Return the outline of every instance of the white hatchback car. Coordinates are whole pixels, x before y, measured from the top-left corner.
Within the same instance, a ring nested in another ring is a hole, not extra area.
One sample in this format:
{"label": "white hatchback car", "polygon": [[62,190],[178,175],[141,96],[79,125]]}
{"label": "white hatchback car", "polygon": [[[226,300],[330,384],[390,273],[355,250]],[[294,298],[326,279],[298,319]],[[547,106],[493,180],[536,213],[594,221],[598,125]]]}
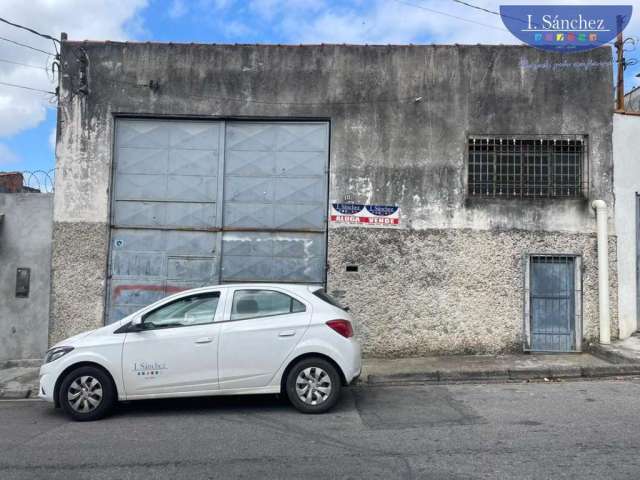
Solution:
{"label": "white hatchback car", "polygon": [[292,404],[303,413],[318,413],[326,411],[337,403],[341,388],[359,376],[361,369],[360,345],[353,335],[351,316],[319,287],[287,284],[231,284],[194,289],[172,295],[142,309],[113,324],[68,338],[49,349],[40,372],[39,397],[60,406],[74,420],[95,420],[107,414],[116,401],[176,397],[245,394],[286,393]]}

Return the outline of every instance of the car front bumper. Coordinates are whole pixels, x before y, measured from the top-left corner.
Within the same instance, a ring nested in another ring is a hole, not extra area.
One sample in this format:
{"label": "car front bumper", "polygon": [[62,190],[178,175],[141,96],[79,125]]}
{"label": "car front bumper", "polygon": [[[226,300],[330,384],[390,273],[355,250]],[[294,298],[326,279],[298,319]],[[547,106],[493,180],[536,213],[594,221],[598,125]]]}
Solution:
{"label": "car front bumper", "polygon": [[53,373],[48,365],[43,365],[40,370],[39,379],[38,397],[44,400],[49,402],[54,403],[54,392],[56,380],[57,376]]}

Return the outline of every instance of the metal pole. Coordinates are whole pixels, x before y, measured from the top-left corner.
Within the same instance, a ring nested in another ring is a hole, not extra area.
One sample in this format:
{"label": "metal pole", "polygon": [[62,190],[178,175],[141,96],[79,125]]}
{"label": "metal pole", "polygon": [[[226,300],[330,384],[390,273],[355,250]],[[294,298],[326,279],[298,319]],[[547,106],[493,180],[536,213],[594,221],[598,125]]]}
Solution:
{"label": "metal pole", "polygon": [[624,98],[624,47],[624,43],[622,29],[622,16],[617,16],[617,27],[618,31],[615,46],[617,50],[617,84],[616,99],[617,97],[616,108],[619,111],[624,111],[625,107]]}

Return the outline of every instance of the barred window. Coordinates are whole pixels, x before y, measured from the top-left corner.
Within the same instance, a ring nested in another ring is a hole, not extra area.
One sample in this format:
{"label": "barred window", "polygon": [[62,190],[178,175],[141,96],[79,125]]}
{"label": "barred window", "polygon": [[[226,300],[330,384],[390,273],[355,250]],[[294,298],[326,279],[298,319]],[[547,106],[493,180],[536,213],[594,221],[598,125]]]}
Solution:
{"label": "barred window", "polygon": [[587,184],[586,151],[586,137],[578,135],[560,135],[535,137],[527,136],[492,137],[486,136],[470,137],[468,147],[468,194],[473,197],[529,198],[538,197],[554,198],[559,197],[579,197],[585,193]]}

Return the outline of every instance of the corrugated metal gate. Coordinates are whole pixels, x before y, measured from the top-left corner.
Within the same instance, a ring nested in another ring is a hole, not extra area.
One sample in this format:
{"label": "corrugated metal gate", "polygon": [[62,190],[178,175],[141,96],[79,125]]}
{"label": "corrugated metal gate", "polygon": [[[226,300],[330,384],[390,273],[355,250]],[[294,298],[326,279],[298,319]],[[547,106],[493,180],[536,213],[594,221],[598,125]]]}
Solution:
{"label": "corrugated metal gate", "polygon": [[534,351],[549,352],[569,352],[581,349],[581,336],[576,334],[581,331],[581,315],[580,258],[574,256],[554,255],[529,256],[527,278],[525,289],[528,299],[526,316],[528,321],[526,349]]}
{"label": "corrugated metal gate", "polygon": [[107,321],[112,322],[170,293],[203,285],[234,281],[275,281],[309,283],[323,283],[325,279],[328,154],[329,128],[327,122],[269,122],[118,119],[116,123]]}

